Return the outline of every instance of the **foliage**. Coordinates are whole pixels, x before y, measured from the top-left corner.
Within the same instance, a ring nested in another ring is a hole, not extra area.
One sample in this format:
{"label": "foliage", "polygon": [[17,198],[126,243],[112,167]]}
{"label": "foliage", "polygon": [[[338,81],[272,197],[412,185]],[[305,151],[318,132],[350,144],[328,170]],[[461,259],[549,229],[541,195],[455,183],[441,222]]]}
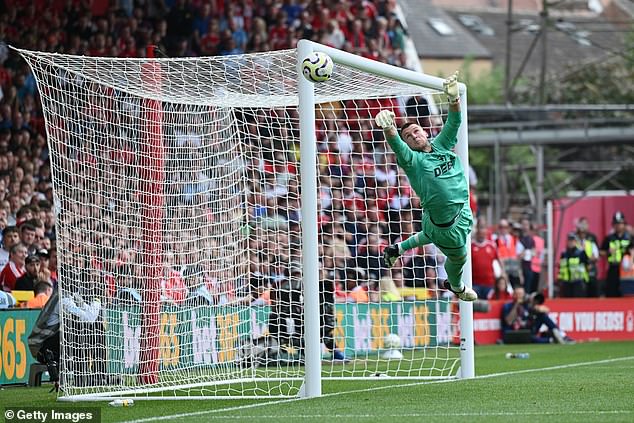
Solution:
{"label": "foliage", "polygon": [[460,70],[460,80],[468,86],[467,97],[469,104],[498,104],[503,102],[504,98],[504,71],[500,66],[494,67],[490,73],[476,75],[473,71],[473,58],[466,58]]}

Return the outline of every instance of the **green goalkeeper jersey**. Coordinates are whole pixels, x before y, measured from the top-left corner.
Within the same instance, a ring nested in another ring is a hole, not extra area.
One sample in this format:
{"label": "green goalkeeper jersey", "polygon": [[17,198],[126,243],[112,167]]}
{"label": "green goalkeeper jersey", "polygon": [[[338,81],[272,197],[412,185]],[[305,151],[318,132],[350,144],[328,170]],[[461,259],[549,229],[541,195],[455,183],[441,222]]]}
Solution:
{"label": "green goalkeeper jersey", "polygon": [[423,208],[435,224],[442,224],[451,221],[460,211],[464,205],[468,205],[469,191],[460,159],[451,149],[457,144],[457,132],[461,122],[461,114],[457,111],[449,111],[447,120],[442,130],[431,142],[432,152],[420,152],[411,150],[398,134],[393,137],[388,137],[387,140],[396,155],[397,161],[408,177],[412,187],[419,197]]}

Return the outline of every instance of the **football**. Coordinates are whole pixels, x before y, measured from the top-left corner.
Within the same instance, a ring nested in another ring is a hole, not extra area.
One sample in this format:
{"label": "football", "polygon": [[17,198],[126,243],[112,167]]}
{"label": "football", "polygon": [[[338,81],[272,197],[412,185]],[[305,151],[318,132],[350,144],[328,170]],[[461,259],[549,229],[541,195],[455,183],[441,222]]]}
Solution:
{"label": "football", "polygon": [[400,338],[397,334],[391,333],[385,337],[384,341],[384,345],[386,349],[396,349],[400,348],[401,345]]}
{"label": "football", "polygon": [[331,58],[326,54],[322,52],[313,52],[302,61],[302,71],[305,78],[309,81],[314,83],[327,81],[330,79],[333,72],[334,64]]}

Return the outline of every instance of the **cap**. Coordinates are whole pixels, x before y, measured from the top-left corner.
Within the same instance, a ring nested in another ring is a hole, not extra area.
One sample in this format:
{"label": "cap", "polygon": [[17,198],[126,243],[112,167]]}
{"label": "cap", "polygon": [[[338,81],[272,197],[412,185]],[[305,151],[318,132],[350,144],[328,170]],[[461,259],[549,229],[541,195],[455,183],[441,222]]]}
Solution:
{"label": "cap", "polygon": [[40,263],[40,259],[38,255],[32,254],[28,256],[27,256],[25,260],[25,264],[28,264],[36,262]]}
{"label": "cap", "polygon": [[623,213],[621,211],[617,211],[614,215],[612,220],[612,224],[623,223],[625,223],[625,217]]}
{"label": "cap", "polygon": [[570,232],[569,234],[568,232],[567,239],[570,240],[576,240],[577,238],[576,234],[574,233],[576,232]]}
{"label": "cap", "polygon": [[40,257],[44,257],[49,258],[50,256],[50,255],[47,249],[41,248],[43,249],[39,249],[36,253],[36,255]]}

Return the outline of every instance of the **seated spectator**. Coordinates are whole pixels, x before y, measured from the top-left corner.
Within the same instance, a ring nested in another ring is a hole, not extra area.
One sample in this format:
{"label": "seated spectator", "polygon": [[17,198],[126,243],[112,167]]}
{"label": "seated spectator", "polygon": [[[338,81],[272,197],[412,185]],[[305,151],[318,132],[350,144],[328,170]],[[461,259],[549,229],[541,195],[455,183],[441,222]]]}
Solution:
{"label": "seated spectator", "polygon": [[5,291],[10,292],[15,288],[16,280],[22,276],[25,272],[25,261],[27,254],[27,247],[19,242],[11,248],[10,252],[9,261],[5,266],[0,273],[0,288]]}
{"label": "seated spectator", "polygon": [[4,268],[4,267],[9,261],[9,255],[11,248],[15,245],[20,242],[19,233],[19,229],[15,226],[8,226],[3,229],[2,234],[2,246],[0,249],[0,269]]}
{"label": "seated spectator", "polygon": [[[572,341],[564,335],[558,327],[548,315],[549,309],[544,304],[544,296],[541,294],[526,296],[524,288],[519,286],[514,289],[513,296],[513,301],[507,303],[503,306],[502,315],[502,331],[504,336],[509,332],[521,330],[530,330],[531,339],[533,343],[568,343]],[[545,333],[540,333],[539,331],[542,325],[546,325],[549,330]]]}
{"label": "seated spectator", "polygon": [[14,290],[26,291],[30,291],[34,290],[36,281],[40,278],[40,261],[39,256],[33,254],[26,257],[25,262],[25,273],[20,277],[16,281],[15,285]]}
{"label": "seated spectator", "polygon": [[51,283],[47,281],[43,280],[38,280],[34,288],[34,292],[35,296],[26,303],[26,308],[43,308],[49,299],[53,292],[53,287]]}
{"label": "seated spectator", "polygon": [[585,296],[586,283],[588,282],[588,275],[587,268],[589,261],[585,252],[578,247],[578,240],[575,233],[571,232],[567,237],[567,243],[566,248],[561,254],[559,265],[559,274],[558,278],[560,283],[561,297],[580,297]]}
{"label": "seated spectator", "polygon": [[494,290],[490,291],[487,297],[488,300],[500,300],[509,301],[513,299],[512,292],[506,277],[503,275],[497,278],[495,285]]}

